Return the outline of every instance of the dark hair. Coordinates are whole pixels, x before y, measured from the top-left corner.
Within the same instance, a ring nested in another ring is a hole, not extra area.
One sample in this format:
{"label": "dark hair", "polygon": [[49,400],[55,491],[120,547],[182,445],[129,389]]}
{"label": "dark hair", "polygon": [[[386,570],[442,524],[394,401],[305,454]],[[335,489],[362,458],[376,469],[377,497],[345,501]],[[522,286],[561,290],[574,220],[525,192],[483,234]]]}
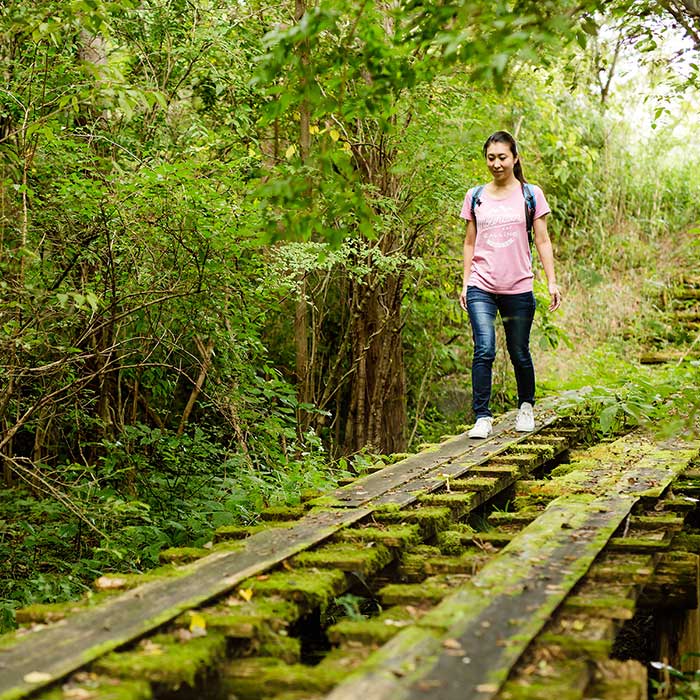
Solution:
{"label": "dark hair", "polygon": [[[488,137],[483,147],[483,154],[485,158],[489,145],[496,142],[509,144],[511,152],[514,157],[518,157],[518,152],[516,140],[509,132],[500,130],[495,132]],[[519,157],[514,166],[513,172],[515,176],[522,184],[526,183],[523,172],[520,158]]]}

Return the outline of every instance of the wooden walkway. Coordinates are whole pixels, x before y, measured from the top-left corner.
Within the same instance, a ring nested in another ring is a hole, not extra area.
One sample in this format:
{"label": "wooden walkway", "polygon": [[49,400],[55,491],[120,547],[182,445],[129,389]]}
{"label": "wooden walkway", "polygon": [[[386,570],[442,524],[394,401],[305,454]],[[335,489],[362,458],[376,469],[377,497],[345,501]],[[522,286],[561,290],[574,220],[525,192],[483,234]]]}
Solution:
{"label": "wooden walkway", "polygon": [[[496,698],[517,680],[518,667],[572,600],[584,609],[591,600],[579,592],[598,564],[629,540],[642,549],[645,589],[653,590],[655,572],[694,501],[667,497],[669,487],[678,488],[679,476],[691,466],[699,447],[678,441],[659,445],[643,436],[631,436],[566,457],[587,427],[560,420],[551,408],[538,408],[538,432],[524,435],[513,431],[514,412],[499,420],[490,439],[476,442],[460,434],[304,505],[302,513],[270,511],[265,517],[291,519],[261,526],[222,529],[211,553],[170,552],[174,565],[141,577],[109,577],[100,581],[104,602],[42,607],[19,614],[27,628],[0,640],[0,700],[28,697],[107,698],[119,686],[122,698],[165,697],[179,687],[191,686],[200,697],[277,698],[401,698],[464,698]],[[319,664],[303,664],[309,619],[323,620],[336,601],[351,593],[352,599],[379,600],[382,610],[376,618],[331,620],[316,631],[335,646]],[[609,644],[644,588],[636,573],[619,621],[595,627]],[[476,532],[465,524],[477,512],[494,524],[490,531]],[[81,669],[91,670],[90,683],[69,675]],[[499,499],[509,499],[512,511],[493,510]],[[644,527],[629,524],[646,516]],[[69,678],[66,691],[55,684]]]}

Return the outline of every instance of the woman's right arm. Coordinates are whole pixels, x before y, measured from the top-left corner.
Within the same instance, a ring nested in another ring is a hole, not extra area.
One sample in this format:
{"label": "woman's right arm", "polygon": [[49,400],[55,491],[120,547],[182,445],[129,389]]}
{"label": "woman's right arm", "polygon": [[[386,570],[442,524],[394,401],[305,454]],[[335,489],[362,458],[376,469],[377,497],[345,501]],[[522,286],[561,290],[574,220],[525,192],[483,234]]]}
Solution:
{"label": "woman's right arm", "polygon": [[462,291],[459,299],[461,308],[466,311],[467,309],[467,304],[466,300],[468,281],[470,274],[476,236],[476,228],[473,220],[468,220],[466,226],[466,232],[463,249],[463,282]]}

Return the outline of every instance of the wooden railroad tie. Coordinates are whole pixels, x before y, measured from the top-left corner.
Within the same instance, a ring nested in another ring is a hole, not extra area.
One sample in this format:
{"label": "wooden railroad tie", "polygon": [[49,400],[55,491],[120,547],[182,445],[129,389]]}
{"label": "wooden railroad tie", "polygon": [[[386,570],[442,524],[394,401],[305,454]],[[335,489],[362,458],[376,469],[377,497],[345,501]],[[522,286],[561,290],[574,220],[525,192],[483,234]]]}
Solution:
{"label": "wooden railroad tie", "polygon": [[[35,691],[92,662],[89,678],[76,674],[67,687],[74,695],[102,683],[104,700],[117,684],[130,700],[159,697],[183,686],[199,687],[205,677],[216,684],[217,692],[244,699],[309,700],[366,696],[375,698],[462,697],[471,686],[475,698],[553,698],[554,679],[574,664],[581,689],[597,683],[593,668],[641,677],[637,665],[619,666],[607,659],[616,633],[639,607],[666,604],[669,611],[692,606],[700,541],[682,531],[684,519],[695,506],[693,470],[678,478],[698,448],[678,443],[655,444],[646,437],[631,435],[611,443],[569,453],[586,426],[563,427],[554,413],[538,413],[539,433],[524,436],[513,431],[514,412],[498,423],[491,439],[477,442],[460,435],[371,473],[348,486],[296,508],[269,509],[259,526],[220,528],[211,550],[184,548],[162,552],[163,569],[143,576],[104,577],[102,604],[76,603],[74,611],[43,605],[19,614],[26,622],[55,624],[6,637],[0,645],[0,699],[63,700],[59,686],[38,696]],[[370,619],[343,617],[325,631],[335,648],[313,667],[303,663],[303,642],[292,633],[305,619],[323,617],[350,591],[381,602],[381,612]],[[479,531],[467,523],[482,507],[507,492],[512,510],[490,512]],[[531,671],[548,657],[549,679]],[[550,479],[535,479],[542,467],[550,470]],[[679,490],[666,493],[675,480]],[[525,685],[534,678],[539,689]]]}

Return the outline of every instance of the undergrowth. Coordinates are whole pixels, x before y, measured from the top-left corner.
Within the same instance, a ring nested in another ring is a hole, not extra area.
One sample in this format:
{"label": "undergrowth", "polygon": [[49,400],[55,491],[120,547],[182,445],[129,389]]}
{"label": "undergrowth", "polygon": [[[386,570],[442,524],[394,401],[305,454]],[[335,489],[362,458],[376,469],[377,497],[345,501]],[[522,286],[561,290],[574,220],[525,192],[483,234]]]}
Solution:
{"label": "undergrowth", "polygon": [[229,451],[202,430],[181,437],[141,425],[126,432],[120,441],[104,444],[104,455],[96,467],[74,464],[42,473],[42,484],[52,484],[49,495],[28,484],[0,491],[0,558],[4,564],[0,581],[0,632],[13,629],[15,609],[34,603],[61,602],[80,597],[97,577],[107,572],[141,572],[158,565],[158,553],[167,547],[189,545],[200,546],[210,541],[214,529],[225,524],[250,524],[267,505],[292,505],[298,503],[304,490],[328,489],[347,473],[348,463],[332,464],[318,438],[310,433],[296,448],[296,457],[267,466],[250,464],[243,455]]}

